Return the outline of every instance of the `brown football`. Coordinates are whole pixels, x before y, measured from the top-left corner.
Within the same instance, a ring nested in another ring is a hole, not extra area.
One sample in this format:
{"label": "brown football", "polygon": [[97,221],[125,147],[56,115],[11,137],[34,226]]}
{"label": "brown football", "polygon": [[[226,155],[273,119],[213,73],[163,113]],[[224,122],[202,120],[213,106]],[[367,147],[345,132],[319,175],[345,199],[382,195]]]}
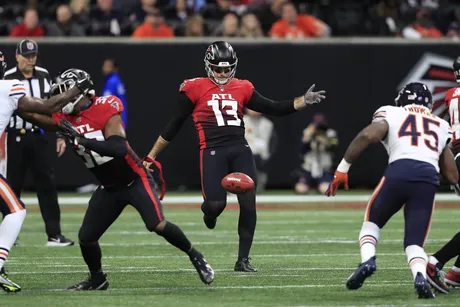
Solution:
{"label": "brown football", "polygon": [[243,173],[238,172],[234,172],[227,175],[222,179],[221,184],[225,190],[232,193],[237,194],[245,193],[246,192],[253,189],[254,187],[254,181],[247,175]]}

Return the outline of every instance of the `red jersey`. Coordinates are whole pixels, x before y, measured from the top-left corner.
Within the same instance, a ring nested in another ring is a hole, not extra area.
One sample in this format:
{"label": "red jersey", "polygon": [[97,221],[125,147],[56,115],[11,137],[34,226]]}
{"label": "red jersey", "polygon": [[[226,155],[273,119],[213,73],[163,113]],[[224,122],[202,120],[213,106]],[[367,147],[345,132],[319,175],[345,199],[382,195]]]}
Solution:
{"label": "red jersey", "polygon": [[245,131],[243,119],[243,112],[253,93],[254,89],[252,83],[246,80],[233,79],[230,83],[222,87],[215,84],[208,78],[196,78],[185,80],[181,85],[179,91],[185,93],[193,103],[194,107],[192,117],[198,134],[200,145],[200,149],[237,144],[242,143],[247,144],[244,135]]}
{"label": "red jersey", "polygon": [[[140,176],[147,176],[145,171],[143,170],[142,163],[138,156],[132,151],[128,143],[128,154],[124,157],[111,157],[103,156],[80,145],[73,147],[75,151],[83,160],[86,166],[95,176],[104,187],[125,186]],[[77,115],[67,115],[60,112],[56,112],[51,116],[59,123],[60,119],[65,119],[71,123],[79,132],[89,139],[95,139],[101,141],[105,141],[104,131],[106,124],[111,117],[117,114],[121,114],[124,110],[124,106],[119,98],[115,96],[107,96],[99,97],[93,96],[91,99],[92,103],[89,108],[82,111]]]}
{"label": "red jersey", "polygon": [[448,115],[451,126],[453,131],[453,138],[452,145],[455,152],[456,153],[460,152],[460,108],[459,104],[460,94],[460,87],[458,87],[449,89],[445,96],[444,101],[435,103],[433,106],[433,113],[437,114],[438,116],[443,117],[444,114]]}

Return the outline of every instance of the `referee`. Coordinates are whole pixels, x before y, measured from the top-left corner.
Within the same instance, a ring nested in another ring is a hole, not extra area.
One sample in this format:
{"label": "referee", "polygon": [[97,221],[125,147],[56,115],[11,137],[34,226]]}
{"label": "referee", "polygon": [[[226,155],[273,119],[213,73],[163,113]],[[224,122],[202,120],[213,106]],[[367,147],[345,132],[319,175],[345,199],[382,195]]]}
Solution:
{"label": "referee", "polygon": [[[55,154],[40,128],[26,121],[14,114],[7,130],[6,167],[6,177],[15,193],[20,196],[24,183],[27,171],[31,170],[35,184],[41,212],[48,237],[47,246],[69,246],[75,243],[61,234],[60,221],[60,210],[57,197],[53,165],[55,161]],[[36,42],[32,40],[24,39],[16,46],[16,54],[17,66],[5,72],[5,79],[17,79],[22,81],[29,96],[44,98],[48,95],[50,88],[50,77],[47,70],[36,65],[38,46]],[[65,142],[61,139],[57,139],[57,149],[59,156],[65,151]]]}

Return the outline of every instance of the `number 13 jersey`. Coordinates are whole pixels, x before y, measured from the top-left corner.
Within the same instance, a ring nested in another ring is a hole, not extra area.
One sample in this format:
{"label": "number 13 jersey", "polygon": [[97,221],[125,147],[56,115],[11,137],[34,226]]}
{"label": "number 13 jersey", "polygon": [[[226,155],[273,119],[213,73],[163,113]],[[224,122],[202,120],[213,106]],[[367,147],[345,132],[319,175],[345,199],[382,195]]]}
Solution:
{"label": "number 13 jersey", "polygon": [[378,109],[373,116],[373,122],[384,120],[388,123],[389,129],[385,138],[381,141],[388,153],[389,157],[389,164],[397,160],[406,159],[416,160],[429,163],[434,166],[439,174],[439,157],[445,147],[452,139],[452,130],[448,122],[432,114],[429,109],[423,106],[412,104],[404,107],[384,106]]}
{"label": "number 13 jersey", "polygon": [[184,81],[181,85],[179,91],[185,94],[192,102],[194,106],[192,113],[192,117],[199,137],[200,149],[238,144],[247,144],[244,135],[245,131],[243,119],[244,108],[248,103],[253,93],[254,89],[252,83],[246,80],[233,79],[231,82],[223,87],[218,86],[208,78],[197,78]]}

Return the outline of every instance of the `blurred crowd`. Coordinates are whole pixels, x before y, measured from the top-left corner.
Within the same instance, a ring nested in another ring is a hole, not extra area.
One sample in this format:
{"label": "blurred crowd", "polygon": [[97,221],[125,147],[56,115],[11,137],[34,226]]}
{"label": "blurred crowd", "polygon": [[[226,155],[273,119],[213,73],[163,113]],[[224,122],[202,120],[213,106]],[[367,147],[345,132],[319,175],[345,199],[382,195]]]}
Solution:
{"label": "blurred crowd", "polygon": [[14,0],[0,4],[0,35],[15,37],[64,36],[128,36],[144,38],[187,36],[192,37],[210,36],[255,38],[260,37],[271,37],[281,39],[307,39],[313,37],[338,36],[394,36],[412,39],[446,37],[457,38],[460,34],[460,0]]}

